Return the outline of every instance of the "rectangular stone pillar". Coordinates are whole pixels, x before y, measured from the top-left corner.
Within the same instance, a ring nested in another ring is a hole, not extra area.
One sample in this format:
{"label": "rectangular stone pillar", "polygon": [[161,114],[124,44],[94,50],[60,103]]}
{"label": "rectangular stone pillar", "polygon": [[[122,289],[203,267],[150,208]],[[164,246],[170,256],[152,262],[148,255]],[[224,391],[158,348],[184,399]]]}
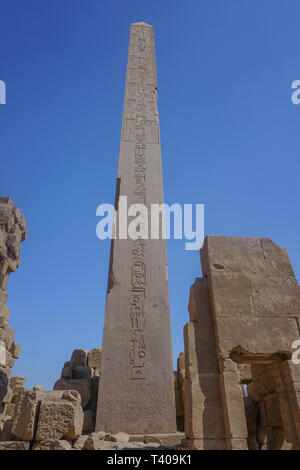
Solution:
{"label": "rectangular stone pillar", "polygon": [[190,291],[189,306],[190,321],[184,326],[185,363],[185,433],[192,448],[200,450],[222,450],[226,449],[224,421],[221,392],[220,387],[220,377],[218,365],[214,327],[209,298],[206,278],[197,278]]}
{"label": "rectangular stone pillar", "polygon": [[[166,250],[165,240],[137,239],[118,239],[112,240],[103,340],[103,349],[96,426],[96,431],[124,432],[132,434],[141,433],[171,433],[176,431],[176,424],[170,324]],[[116,195],[116,215],[118,219],[121,208],[121,196],[127,196],[128,207],[134,203],[145,204],[149,212],[152,203],[163,204],[163,194],[160,139],[157,104],[157,88],[153,28],[145,23],[136,23],[131,25],[122,129]]]}

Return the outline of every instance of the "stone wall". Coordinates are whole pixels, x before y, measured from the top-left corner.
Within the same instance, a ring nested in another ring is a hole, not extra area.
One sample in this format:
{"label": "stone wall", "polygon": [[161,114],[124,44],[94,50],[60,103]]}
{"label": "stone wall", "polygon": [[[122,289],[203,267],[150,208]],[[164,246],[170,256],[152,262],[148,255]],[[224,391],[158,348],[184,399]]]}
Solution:
{"label": "stone wall", "polygon": [[[191,446],[198,449],[292,448],[300,450],[300,423],[299,398],[300,369],[291,362],[293,340],[299,339],[300,290],[285,249],[279,247],[270,240],[261,238],[208,236],[201,251],[203,278],[198,278],[191,288],[189,306],[190,321],[184,328],[186,370],[185,393],[185,431]],[[249,390],[249,396],[245,397],[243,383]],[[258,408],[257,423],[256,427],[255,404]],[[265,414],[261,411],[264,405]]]}
{"label": "stone wall", "polygon": [[15,390],[24,384],[26,378],[11,378],[13,364],[20,354],[20,346],[15,343],[14,338],[14,330],[9,327],[9,323],[10,311],[6,304],[8,295],[6,288],[10,273],[15,272],[20,262],[20,256],[21,242],[25,240],[27,233],[27,229],[24,217],[18,208],[15,206],[10,198],[0,197],[0,431],[4,428],[5,422],[12,412],[12,407],[11,403]]}

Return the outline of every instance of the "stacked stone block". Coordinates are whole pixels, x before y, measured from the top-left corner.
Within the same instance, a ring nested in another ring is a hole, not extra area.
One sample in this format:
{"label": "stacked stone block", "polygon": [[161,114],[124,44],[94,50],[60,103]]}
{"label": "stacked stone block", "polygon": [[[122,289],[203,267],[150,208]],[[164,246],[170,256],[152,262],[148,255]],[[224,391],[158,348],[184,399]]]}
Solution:
{"label": "stacked stone block", "polygon": [[54,390],[76,390],[80,394],[82,407],[84,411],[84,416],[83,433],[90,433],[94,431],[95,427],[95,419],[96,415],[99,381],[101,373],[101,360],[102,352],[101,348],[94,348],[90,351],[79,349],[74,350],[71,357],[71,361],[65,363],[62,370],[61,377],[54,385]]}
{"label": "stacked stone block", "polygon": [[[184,328],[186,368],[185,430],[191,446],[198,449],[214,449],[281,448],[300,449],[299,368],[291,362],[293,340],[299,339],[300,290],[285,249],[279,247],[270,240],[262,238],[209,236],[205,240],[201,253],[203,277],[196,280],[191,289],[189,305],[190,322]],[[255,422],[255,402],[259,406],[258,427]],[[246,397],[241,384],[248,384],[250,397]],[[261,404],[268,410],[264,421]],[[267,438],[261,438],[265,428]],[[248,429],[246,419],[246,412],[248,416]]]}
{"label": "stacked stone block", "polygon": [[20,346],[15,343],[14,338],[14,330],[9,327],[9,321],[10,311],[6,304],[8,295],[6,289],[10,273],[15,272],[20,262],[20,256],[21,242],[25,240],[27,233],[26,223],[24,217],[17,206],[15,206],[10,198],[4,197],[0,197],[0,431],[8,425],[4,424],[10,415],[12,406],[10,406],[14,393],[15,386],[20,379],[11,380],[13,364],[20,354]]}

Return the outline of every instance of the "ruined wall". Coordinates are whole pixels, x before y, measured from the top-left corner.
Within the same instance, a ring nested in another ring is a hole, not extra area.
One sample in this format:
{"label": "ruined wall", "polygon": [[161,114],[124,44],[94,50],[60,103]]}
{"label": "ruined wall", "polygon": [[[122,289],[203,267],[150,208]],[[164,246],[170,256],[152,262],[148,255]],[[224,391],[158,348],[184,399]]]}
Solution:
{"label": "ruined wall", "polygon": [[[279,247],[270,240],[257,238],[208,236],[205,241],[201,254],[203,277],[196,280],[191,289],[189,307],[190,321],[185,327],[186,383],[186,433],[193,448],[247,449],[250,444],[244,407],[244,401],[249,409],[250,401],[245,399],[241,384],[251,382],[252,399],[264,396],[258,372],[263,367],[263,378],[274,387],[268,394],[275,394],[276,399],[273,413],[280,413],[280,418],[273,427],[281,428],[278,439],[271,436],[277,433],[270,430],[266,448],[286,448],[288,442],[292,448],[300,449],[299,378],[299,366],[294,366],[291,361],[293,341],[299,338],[300,296],[299,287],[285,249]],[[249,363],[252,371],[249,378]],[[260,442],[262,448],[265,442]]]}
{"label": "ruined wall", "polygon": [[102,348],[94,348],[90,351],[79,349],[74,350],[71,357],[71,361],[66,362],[63,367],[60,379],[55,382],[53,389],[56,390],[75,390],[80,394],[82,407],[84,411],[83,433],[92,433],[95,429],[95,423],[97,404],[99,381],[101,373],[101,368]]}
{"label": "ruined wall", "polygon": [[9,327],[9,319],[10,313],[9,309],[6,305],[8,295],[6,291],[6,288],[10,273],[15,272],[20,262],[20,254],[21,242],[26,239],[27,229],[24,217],[18,208],[15,206],[10,198],[0,197],[0,432],[5,418],[9,410],[15,387],[19,386],[25,382],[25,379],[19,378],[11,379],[13,364],[20,354],[20,346],[15,343],[14,338],[14,330]]}

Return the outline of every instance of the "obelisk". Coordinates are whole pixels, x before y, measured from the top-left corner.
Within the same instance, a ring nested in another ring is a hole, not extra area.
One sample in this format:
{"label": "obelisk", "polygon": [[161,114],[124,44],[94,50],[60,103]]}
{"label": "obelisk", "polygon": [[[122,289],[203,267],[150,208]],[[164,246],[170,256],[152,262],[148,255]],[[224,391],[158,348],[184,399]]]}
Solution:
{"label": "obelisk", "polygon": [[[96,431],[123,432],[130,434],[147,433],[176,433],[176,425],[169,303],[166,248],[165,239],[122,239],[116,238],[111,244],[110,262],[102,350],[101,374],[97,410]],[[150,213],[151,203],[163,204],[163,194],[160,137],[157,104],[157,85],[153,27],[144,23],[133,23],[130,28],[130,37],[118,172],[115,208],[117,219],[120,208],[119,202],[121,196],[127,196],[128,206],[135,203],[143,203]]]}

